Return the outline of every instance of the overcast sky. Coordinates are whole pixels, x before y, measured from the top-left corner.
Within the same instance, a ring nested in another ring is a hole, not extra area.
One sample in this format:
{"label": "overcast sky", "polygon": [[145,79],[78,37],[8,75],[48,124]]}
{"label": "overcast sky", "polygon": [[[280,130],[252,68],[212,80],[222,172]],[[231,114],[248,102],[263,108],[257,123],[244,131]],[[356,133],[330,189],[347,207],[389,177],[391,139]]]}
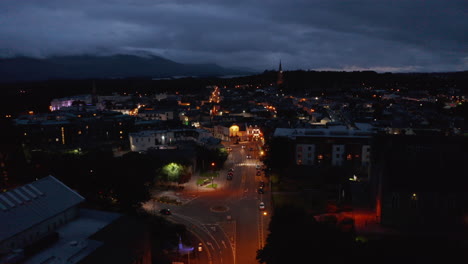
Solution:
{"label": "overcast sky", "polygon": [[276,69],[281,58],[284,70],[306,69],[315,70],[360,70],[369,69],[381,72],[450,71],[468,70],[468,0],[346,0],[341,1],[323,0],[165,0],[0,0],[0,56],[24,55],[40,57],[54,55],[131,53],[145,51],[182,63],[214,63],[228,67],[233,66],[246,67],[262,71],[266,69]]}

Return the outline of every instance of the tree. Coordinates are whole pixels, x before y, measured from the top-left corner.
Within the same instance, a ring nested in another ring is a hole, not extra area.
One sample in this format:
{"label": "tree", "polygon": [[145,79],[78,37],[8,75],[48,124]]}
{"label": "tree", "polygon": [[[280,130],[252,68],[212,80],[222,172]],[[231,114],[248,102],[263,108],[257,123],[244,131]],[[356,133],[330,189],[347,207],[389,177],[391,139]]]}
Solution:
{"label": "tree", "polygon": [[223,149],[216,148],[218,149],[210,149],[205,147],[199,146],[198,146],[196,150],[199,167],[203,170],[211,169],[209,165],[213,162],[215,163],[216,168],[221,168],[227,159],[228,154],[223,147]]}
{"label": "tree", "polygon": [[309,263],[323,261],[327,263],[341,263],[350,258],[351,250],[353,246],[353,240],[350,234],[341,232],[336,226],[323,224],[316,221],[314,217],[305,213],[304,209],[288,206],[276,208],[270,222],[269,233],[265,247],[257,251],[257,260],[261,263],[271,264],[284,263]]}
{"label": "tree", "polygon": [[182,173],[183,173],[184,169],[182,165],[177,163],[172,162],[162,167],[161,172],[165,180],[173,182],[178,182]]}
{"label": "tree", "polygon": [[289,157],[292,152],[290,148],[290,141],[286,138],[280,137],[276,137],[271,139],[271,140],[268,144],[268,151],[267,151],[263,161],[266,166],[273,169],[288,168],[290,165],[290,159],[284,157]]}
{"label": "tree", "polygon": [[155,168],[151,160],[147,155],[133,152],[127,154],[116,160],[113,180],[109,183],[115,196],[120,206],[125,210],[132,210],[140,205],[140,203],[149,199],[149,188],[154,179],[155,173]]}

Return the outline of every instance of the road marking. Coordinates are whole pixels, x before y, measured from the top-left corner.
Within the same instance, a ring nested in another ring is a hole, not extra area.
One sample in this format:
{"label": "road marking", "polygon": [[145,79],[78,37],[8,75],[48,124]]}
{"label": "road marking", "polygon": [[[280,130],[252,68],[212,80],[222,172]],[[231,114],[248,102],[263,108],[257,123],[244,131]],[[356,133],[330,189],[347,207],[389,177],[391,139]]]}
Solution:
{"label": "road marking", "polygon": [[209,247],[210,245],[213,251],[215,250],[213,244],[212,246],[212,242],[211,244],[208,240],[206,243]]}

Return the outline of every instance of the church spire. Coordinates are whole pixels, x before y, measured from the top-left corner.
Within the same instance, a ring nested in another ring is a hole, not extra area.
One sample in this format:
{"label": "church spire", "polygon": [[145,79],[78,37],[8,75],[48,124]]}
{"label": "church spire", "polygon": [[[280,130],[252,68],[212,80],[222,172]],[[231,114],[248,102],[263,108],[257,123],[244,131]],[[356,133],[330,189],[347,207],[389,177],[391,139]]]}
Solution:
{"label": "church spire", "polygon": [[282,86],[283,82],[283,77],[282,64],[280,59],[279,66],[278,74],[277,83],[277,87],[278,87]]}

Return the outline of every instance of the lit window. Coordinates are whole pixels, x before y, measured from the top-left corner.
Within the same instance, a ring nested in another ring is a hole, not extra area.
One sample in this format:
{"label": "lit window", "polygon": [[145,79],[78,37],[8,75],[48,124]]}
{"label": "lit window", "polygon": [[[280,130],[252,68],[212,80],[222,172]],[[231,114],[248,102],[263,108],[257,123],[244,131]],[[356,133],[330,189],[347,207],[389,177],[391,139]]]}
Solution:
{"label": "lit window", "polygon": [[319,154],[317,158],[320,160],[324,159],[323,158],[323,155],[321,154]]}
{"label": "lit window", "polygon": [[347,160],[351,160],[352,159],[352,155],[350,154],[347,155]]}
{"label": "lit window", "polygon": [[78,135],[81,135],[82,133],[82,131],[80,129],[78,132]]}

